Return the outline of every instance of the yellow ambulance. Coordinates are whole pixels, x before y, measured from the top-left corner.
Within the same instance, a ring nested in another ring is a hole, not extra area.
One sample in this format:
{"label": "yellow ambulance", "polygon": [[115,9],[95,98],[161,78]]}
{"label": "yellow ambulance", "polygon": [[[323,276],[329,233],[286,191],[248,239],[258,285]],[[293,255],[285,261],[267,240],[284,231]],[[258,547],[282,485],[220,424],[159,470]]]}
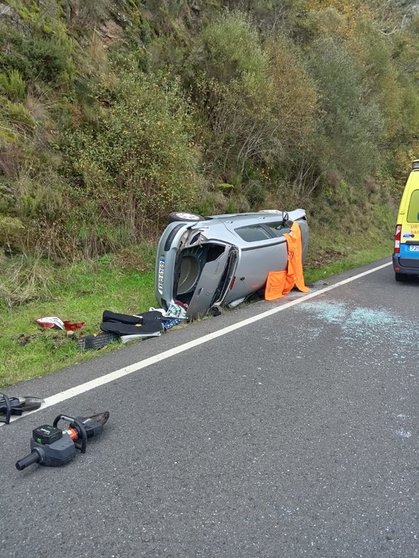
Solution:
{"label": "yellow ambulance", "polygon": [[403,281],[407,279],[409,275],[419,275],[419,159],[412,162],[412,169],[409,176],[401,199],[394,238],[393,266],[396,281]]}

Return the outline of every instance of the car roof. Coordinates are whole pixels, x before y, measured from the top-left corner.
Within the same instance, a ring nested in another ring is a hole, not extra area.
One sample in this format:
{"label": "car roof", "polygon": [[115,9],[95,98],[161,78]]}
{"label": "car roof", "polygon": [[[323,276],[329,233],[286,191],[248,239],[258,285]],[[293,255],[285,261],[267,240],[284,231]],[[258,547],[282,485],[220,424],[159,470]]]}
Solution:
{"label": "car roof", "polygon": [[227,219],[243,217],[255,216],[268,215],[282,215],[283,212],[279,210],[266,210],[268,211],[248,212],[233,213],[213,215],[209,216],[209,218],[213,218],[222,219],[226,218]]}
{"label": "car roof", "polygon": [[215,215],[209,216],[205,219],[202,220],[205,222],[211,222],[215,221],[222,222],[240,222],[263,221],[268,219],[273,220],[282,220],[285,213],[278,211],[276,212],[258,212],[238,213]]}

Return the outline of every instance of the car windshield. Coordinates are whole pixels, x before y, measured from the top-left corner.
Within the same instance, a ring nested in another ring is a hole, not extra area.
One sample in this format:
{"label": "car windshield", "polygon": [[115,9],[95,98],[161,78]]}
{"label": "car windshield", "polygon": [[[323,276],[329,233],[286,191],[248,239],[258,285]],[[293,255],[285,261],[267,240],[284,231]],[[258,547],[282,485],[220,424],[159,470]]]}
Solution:
{"label": "car windshield", "polygon": [[418,223],[419,221],[419,189],[413,191],[410,200],[407,218],[408,223]]}

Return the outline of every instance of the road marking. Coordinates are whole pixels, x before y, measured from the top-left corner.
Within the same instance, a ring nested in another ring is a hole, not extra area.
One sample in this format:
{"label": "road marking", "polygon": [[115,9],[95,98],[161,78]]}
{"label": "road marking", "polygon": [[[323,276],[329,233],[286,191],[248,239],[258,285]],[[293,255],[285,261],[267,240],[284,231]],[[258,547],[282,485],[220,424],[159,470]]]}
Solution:
{"label": "road marking", "polygon": [[40,408],[19,417],[14,417],[13,422],[19,419],[77,396],[107,384],[162,361],[220,337],[270,316],[274,315],[291,307],[331,291],[339,287],[354,281],[389,266],[393,262],[389,262],[343,280],[323,288],[309,293],[291,301],[226,327],[222,329],[158,354],[102,376],[46,398]]}

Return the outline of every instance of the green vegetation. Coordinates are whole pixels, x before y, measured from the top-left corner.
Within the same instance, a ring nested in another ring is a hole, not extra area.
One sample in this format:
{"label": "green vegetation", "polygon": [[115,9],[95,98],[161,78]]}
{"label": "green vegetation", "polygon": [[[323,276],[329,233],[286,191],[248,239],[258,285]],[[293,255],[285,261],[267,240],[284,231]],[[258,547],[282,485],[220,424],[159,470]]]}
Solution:
{"label": "green vegetation", "polygon": [[[127,313],[136,313],[155,305],[153,264],[154,252],[152,245],[144,245],[138,248],[123,251],[117,256],[105,256],[64,267],[53,267],[45,261],[27,261],[23,257],[18,264],[4,261],[4,277],[2,298],[9,303],[0,303],[0,351],[2,358],[0,365],[0,385],[6,385],[34,377],[41,376],[68,365],[85,361],[98,356],[95,351],[82,352],[77,344],[78,332],[71,338],[61,329],[42,329],[36,323],[36,319],[47,316],[57,316],[64,320],[86,322],[81,335],[101,333],[99,327],[104,309]],[[26,296],[26,304],[17,305],[19,298],[22,294]],[[101,349],[102,353],[120,346],[113,344],[109,348]]]}
{"label": "green vegetation", "polygon": [[207,213],[299,205],[323,213],[323,203],[333,204],[341,183],[349,189],[358,212],[371,212],[371,182],[382,206],[391,212],[411,159],[418,152],[419,106],[417,63],[419,49],[418,18],[409,2],[393,2],[383,11],[378,0],[264,0],[193,3],[186,0],[128,0],[84,2],[77,0],[14,0],[3,4],[0,20],[0,243],[7,253],[46,257],[58,263],[96,257],[145,240],[155,239],[170,210],[185,210]]}
{"label": "green vegetation", "polygon": [[[418,85],[419,17],[413,0],[394,0],[383,9],[380,0],[214,0],[206,2],[183,0],[9,0],[0,5],[0,302],[8,320],[1,324],[3,350],[18,333],[27,333],[28,316],[48,314],[57,306],[96,327],[105,305],[125,312],[136,308],[106,297],[106,292],[119,291],[109,271],[122,253],[129,258],[147,243],[154,244],[169,211],[184,210],[205,214],[271,208],[306,207],[310,220],[312,245],[343,262],[350,253],[364,253],[364,245],[353,244],[354,231],[368,235],[375,229],[385,247],[391,238],[394,213],[411,160],[419,154],[419,90]],[[37,342],[43,347],[37,362],[11,364],[7,355],[7,382],[41,372],[46,361],[51,370],[81,357],[65,338],[69,361],[56,347],[57,360],[48,356],[50,332],[44,332],[22,348],[32,360]],[[101,286],[102,300],[86,300],[86,308],[63,303],[68,292],[82,305],[77,282],[68,284],[70,274],[85,283],[93,273]],[[118,281],[123,284],[136,268],[128,265]],[[317,274],[325,259],[308,266]],[[146,286],[140,308],[152,297]],[[150,270],[137,281],[152,282]],[[20,324],[11,334],[5,324]],[[329,244],[330,230],[334,230],[333,243]],[[117,283],[126,298],[129,292]]]}

